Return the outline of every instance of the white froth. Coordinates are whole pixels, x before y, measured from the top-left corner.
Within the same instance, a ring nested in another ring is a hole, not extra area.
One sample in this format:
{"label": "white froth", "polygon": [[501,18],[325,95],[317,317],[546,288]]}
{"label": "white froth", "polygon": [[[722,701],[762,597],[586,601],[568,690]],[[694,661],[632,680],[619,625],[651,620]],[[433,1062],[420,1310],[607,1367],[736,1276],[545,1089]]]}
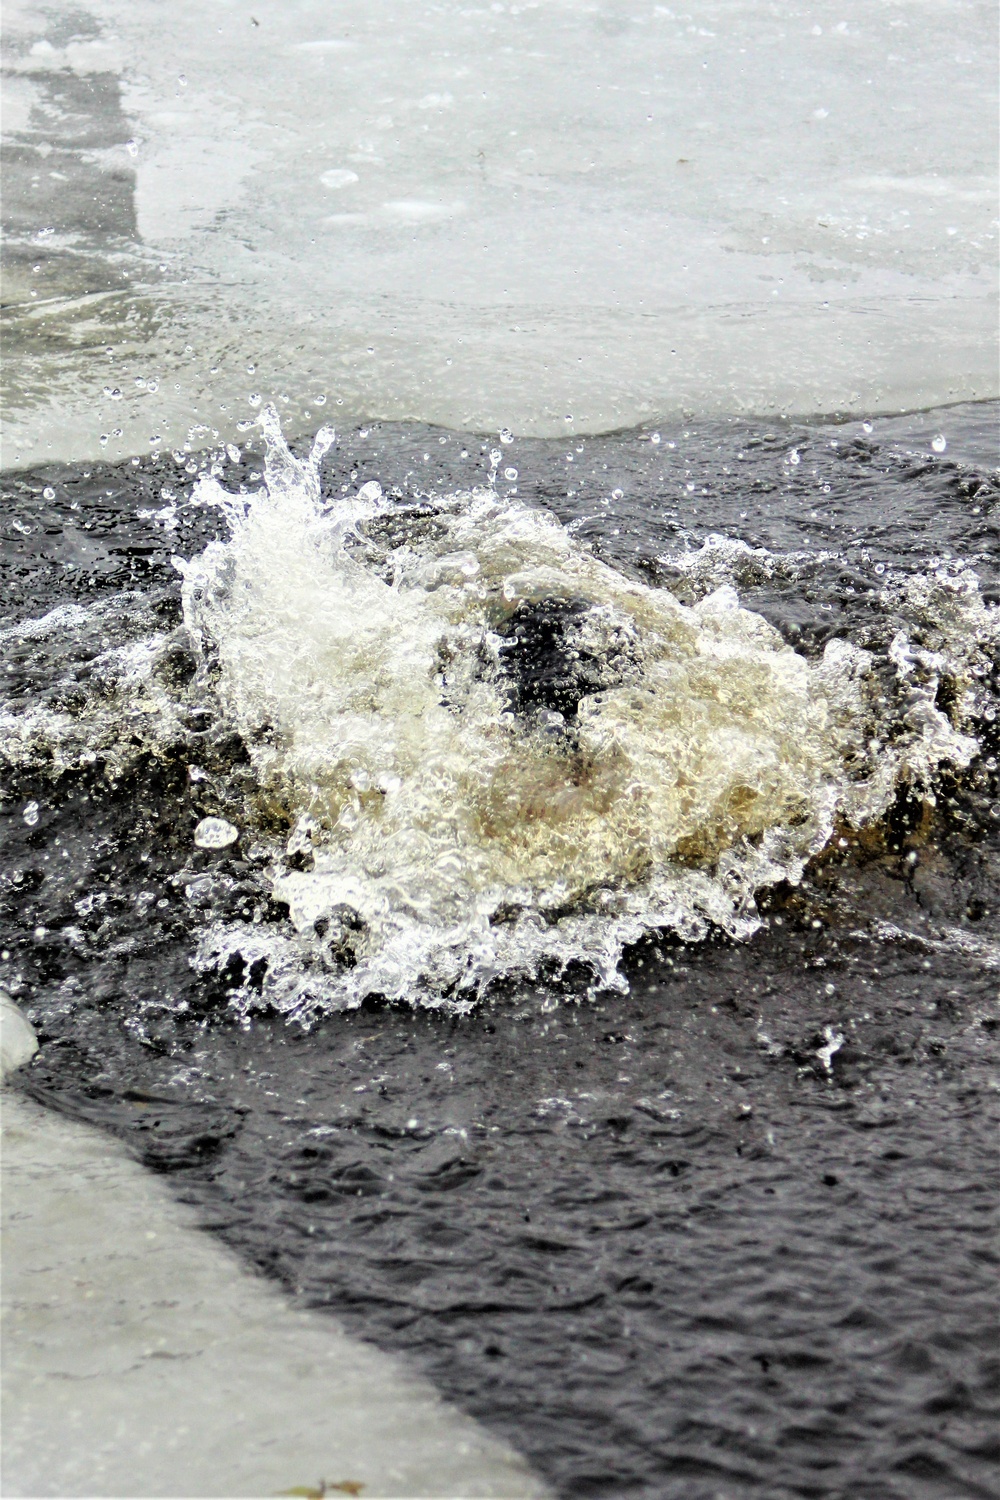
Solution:
{"label": "white froth", "polygon": [[[859,826],[883,814],[902,779],[926,786],[942,761],[966,766],[978,747],[934,704],[941,656],[898,637],[892,659],[908,693],[888,733],[884,693],[869,653],[843,640],[830,641],[820,662],[808,662],[724,582],[691,608],[602,564],[547,512],[489,491],[451,496],[401,528],[392,503],[372,484],[355,496],[323,500],[317,470],[328,432],[308,463],[293,458],[268,412],[266,485],[252,497],[228,495],[214,480],[201,481],[198,500],[224,508],[231,534],[184,566],[184,617],[212,669],[220,707],[249,747],[258,786],[245,816],[270,843],[272,892],[289,909],[290,927],[280,937],[219,925],[203,935],[199,963],[266,960],[265,1000],[295,1014],[360,1002],[368,993],[431,1004],[468,1004],[492,979],[583,962],[603,984],[623,985],[617,965],[625,944],[659,928],[697,939],[713,924],[736,938],[758,925],[753,893],[779,880],[798,881],[806,860],[825,845],[837,824]],[[554,599],[578,608],[573,649],[609,667],[605,686],[583,698],[572,726],[554,712],[516,713],[501,668],[503,633],[518,606]],[[971,580],[926,583],[944,595],[959,631],[997,631]]]}

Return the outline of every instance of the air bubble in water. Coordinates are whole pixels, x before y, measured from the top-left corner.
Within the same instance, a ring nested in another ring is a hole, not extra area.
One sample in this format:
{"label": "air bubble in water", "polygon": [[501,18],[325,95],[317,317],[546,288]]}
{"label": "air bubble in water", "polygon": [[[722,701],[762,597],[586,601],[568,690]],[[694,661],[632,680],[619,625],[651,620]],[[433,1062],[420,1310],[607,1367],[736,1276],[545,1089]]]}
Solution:
{"label": "air bubble in water", "polygon": [[216,817],[207,817],[200,821],[194,830],[194,842],[197,847],[212,850],[229,847],[239,839],[239,830],[227,820]]}
{"label": "air bubble in water", "polygon": [[504,475],[505,479],[511,482],[516,481],[518,477],[518,470],[514,467],[507,467],[504,471]]}
{"label": "air bubble in water", "polygon": [[43,497],[47,500],[55,500],[55,491],[51,486],[43,488]]}
{"label": "air bubble in water", "polygon": [[944,453],[947,447],[947,439],[942,435],[938,433],[931,441],[930,446],[935,453]]}
{"label": "air bubble in water", "polygon": [[37,824],[39,817],[39,806],[37,801],[32,800],[25,805],[22,815],[25,823],[32,828]]}

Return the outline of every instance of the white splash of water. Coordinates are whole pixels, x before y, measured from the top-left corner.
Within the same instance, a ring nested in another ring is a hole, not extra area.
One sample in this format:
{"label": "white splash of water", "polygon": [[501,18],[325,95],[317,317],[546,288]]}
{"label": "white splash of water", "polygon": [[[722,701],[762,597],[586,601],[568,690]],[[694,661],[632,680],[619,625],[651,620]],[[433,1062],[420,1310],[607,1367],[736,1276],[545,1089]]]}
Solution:
{"label": "white splash of water", "polygon": [[[243,820],[270,849],[270,886],[291,917],[283,932],[219,923],[204,933],[196,962],[222,968],[237,956],[264,973],[262,1002],[303,1017],[375,994],[416,1003],[466,1006],[494,979],[585,964],[601,984],[625,988],[617,967],[624,945],[661,928],[695,940],[714,926],[742,938],[758,925],[753,893],[780,880],[795,881],[838,824],[860,825],[884,813],[901,778],[926,783],[942,760],[966,766],[977,748],[934,704],[933,664],[918,663],[909,708],[889,744],[878,736],[885,698],[869,652],[835,639],[817,664],[796,653],[725,584],[691,608],[604,565],[546,512],[487,488],[405,513],[371,483],[353,497],[322,498],[318,463],[334,436],[325,429],[308,461],[291,455],[272,410],[261,419],[268,448],[263,489],[236,497],[208,478],[198,485],[196,500],[222,508],[231,534],[182,567],[185,618],[222,711],[249,748],[257,788]],[[520,704],[510,682],[509,634],[521,611],[553,606],[569,611],[560,647],[564,671],[592,673],[574,714]]]}

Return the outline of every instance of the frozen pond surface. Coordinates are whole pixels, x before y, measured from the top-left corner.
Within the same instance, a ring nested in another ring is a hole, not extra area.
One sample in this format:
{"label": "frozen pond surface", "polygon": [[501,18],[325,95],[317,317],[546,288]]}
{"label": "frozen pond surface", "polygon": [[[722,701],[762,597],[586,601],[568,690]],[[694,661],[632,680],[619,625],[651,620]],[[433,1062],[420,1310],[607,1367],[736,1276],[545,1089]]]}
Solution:
{"label": "frozen pond surface", "polygon": [[64,11],[14,5],[7,20],[5,209],[10,237],[7,302],[12,302],[6,465],[118,455],[233,437],[253,394],[277,398],[288,432],[316,426],[321,415],[425,419],[457,428],[544,435],[612,429],[679,412],[786,414],[895,411],[995,395],[995,10],[972,0],[876,5],[825,0],[806,6],[547,3],[431,6],[262,0],[257,4],[92,0]]}
{"label": "frozen pond surface", "polygon": [[[248,1273],[207,1236],[194,1232],[191,1212],[179,1209],[159,1183],[101,1135],[6,1092],[3,1099],[4,1307],[4,1493],[9,1496],[262,1496],[301,1485],[354,1480],[366,1496],[540,1497],[547,1492],[514,1454],[441,1401],[432,1388],[365,1343],[347,1337],[326,1319],[291,1310],[272,1286]],[[20,1018],[4,1003],[5,1047]]]}

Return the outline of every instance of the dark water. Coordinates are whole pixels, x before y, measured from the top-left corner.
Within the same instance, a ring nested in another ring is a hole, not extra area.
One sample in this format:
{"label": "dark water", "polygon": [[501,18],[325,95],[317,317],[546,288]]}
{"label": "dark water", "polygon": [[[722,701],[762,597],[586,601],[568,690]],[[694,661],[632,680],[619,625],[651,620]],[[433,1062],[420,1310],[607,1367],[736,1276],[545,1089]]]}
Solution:
{"label": "dark water", "polygon": [[[943,770],[934,800],[903,787],[882,825],[816,859],[803,886],[769,894],[766,924],[750,944],[651,942],[628,954],[629,996],[587,998],[583,975],[554,988],[506,986],[466,1018],[369,1003],[304,1032],[266,1015],[241,1025],[227,1007],[240,974],[199,977],[189,965],[192,923],[205,909],[239,918],[264,900],[252,860],[190,849],[192,820],[226,809],[226,789],[248,773],[241,745],[221,727],[190,717],[171,755],[146,753],[139,730],[129,772],[110,776],[105,759],[62,773],[40,750],[5,772],[0,879],[4,981],[41,1031],[42,1047],[21,1085],[48,1103],[117,1132],[243,1256],[358,1333],[411,1357],[448,1396],[510,1439],[568,1497],[945,1497],[998,1495],[995,1043],[1000,1017],[1000,869],[995,656],[980,681],[977,761],[960,775]],[[503,452],[522,496],[537,496],[617,564],[689,598],[717,583],[684,565],[682,551],[715,532],[749,545],[727,563],[742,597],[807,655],[838,634],[878,650],[898,626],[883,584],[959,560],[977,571],[985,598],[998,599],[996,407],[976,406],[864,426],[789,429],[734,422],[558,443],[514,442]],[[214,530],[212,515],[182,510],[169,533],[134,514],[191,483],[183,464],[166,459],[85,471],[47,470],[4,478],[5,626],[74,601],[91,611],[61,632],[3,636],[12,705],[75,711],[106,690],[97,662],[105,648],[179,625],[175,550],[189,556]],[[324,465],[329,490],[375,478],[406,496],[469,484],[482,475],[492,441],[406,425],[349,433]],[[169,684],[191,672],[182,632],[164,645],[156,669]],[[209,779],[192,783],[186,769],[194,750]]]}

